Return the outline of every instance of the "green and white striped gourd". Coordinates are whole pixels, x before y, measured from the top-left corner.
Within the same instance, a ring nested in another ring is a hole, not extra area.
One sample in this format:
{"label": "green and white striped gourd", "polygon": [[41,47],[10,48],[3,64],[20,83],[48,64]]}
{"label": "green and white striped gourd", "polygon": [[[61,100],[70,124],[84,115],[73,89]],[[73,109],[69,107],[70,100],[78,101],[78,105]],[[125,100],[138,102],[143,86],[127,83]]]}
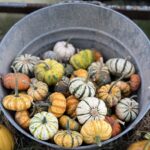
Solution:
{"label": "green and white striped gourd", "polygon": [[80,124],[84,124],[86,122],[90,120],[94,120],[105,119],[105,117],[107,113],[107,108],[104,102],[104,101],[101,100],[95,97],[87,97],[83,99],[82,98],[82,102],[81,100],[78,105],[76,110],[77,118]]}
{"label": "green and white striped gourd", "polygon": [[137,117],[139,110],[139,106],[138,102],[137,102],[132,98],[125,98],[121,100],[120,100],[118,104],[116,106],[116,114],[120,120],[122,120],[126,122],[132,121],[133,120]]}
{"label": "green and white striped gourd", "polygon": [[58,129],[58,121],[57,119],[52,113],[43,111],[44,112],[42,112],[35,114],[33,118],[31,118],[30,122],[29,129],[32,135],[34,135],[35,138],[42,140],[46,140],[50,139],[57,133]]}
{"label": "green and white striped gourd", "polygon": [[109,59],[106,63],[107,66],[109,70],[113,75],[121,77],[122,76],[124,76],[124,78],[128,78],[133,74],[135,73],[135,68],[133,64],[129,61],[127,59],[119,58],[111,58],[113,59]]}
{"label": "green and white striped gourd", "polygon": [[70,93],[76,97],[76,98],[81,99],[87,97],[93,97],[95,94],[96,89],[93,83],[90,81],[84,78],[76,77],[72,79],[71,78],[69,85],[69,89]]}
{"label": "green and white striped gourd", "polygon": [[15,59],[12,64],[15,68],[17,72],[20,72],[28,75],[32,75],[33,73],[35,64],[37,64],[40,60],[40,58],[35,56],[33,56],[30,54],[25,54],[21,55],[15,58]]}

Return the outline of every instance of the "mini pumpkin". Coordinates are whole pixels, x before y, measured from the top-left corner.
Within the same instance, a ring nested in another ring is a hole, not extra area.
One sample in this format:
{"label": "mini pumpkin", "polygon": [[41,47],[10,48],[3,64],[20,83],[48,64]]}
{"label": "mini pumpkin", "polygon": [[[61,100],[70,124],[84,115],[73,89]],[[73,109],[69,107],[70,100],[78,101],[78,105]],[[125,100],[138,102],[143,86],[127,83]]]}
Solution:
{"label": "mini pumpkin", "polygon": [[14,150],[14,146],[15,144],[14,139],[12,134],[4,125],[0,124],[0,150]]}
{"label": "mini pumpkin", "polygon": [[51,104],[50,105],[48,111],[54,114],[57,118],[62,116],[64,113],[66,109],[66,100],[65,96],[61,93],[57,92],[55,92],[51,94],[48,98]]}
{"label": "mini pumpkin", "polygon": [[48,94],[48,85],[45,83],[41,81],[36,80],[38,79],[33,78],[32,80],[31,78],[31,82],[30,87],[27,92],[29,96],[30,95],[33,99],[35,101],[40,101],[45,99]]}
{"label": "mini pumpkin", "polygon": [[88,80],[88,79],[76,77],[77,78],[74,78],[70,80],[69,89],[70,93],[76,97],[76,98],[81,99],[87,97],[93,97],[95,95],[95,91],[96,89],[93,83]]}
{"label": "mini pumpkin", "polygon": [[26,109],[25,111],[20,111],[16,112],[15,117],[16,122],[23,128],[27,129],[29,127],[30,119],[29,113]]}
{"label": "mini pumpkin", "polygon": [[75,77],[88,78],[88,72],[84,69],[79,69],[75,71],[74,71],[71,77],[71,79]]}
{"label": "mini pumpkin", "polygon": [[82,102],[81,100],[78,105],[76,110],[77,118],[80,124],[83,124],[87,122],[87,121],[94,120],[104,119],[107,113],[107,108],[104,102],[101,100],[97,98],[93,97],[87,97],[83,99],[82,98]]}
{"label": "mini pumpkin", "polygon": [[35,114],[33,118],[31,118],[30,122],[29,129],[31,133],[32,134],[33,134],[35,138],[42,140],[46,140],[50,139],[57,133],[58,129],[58,121],[57,119],[52,113],[43,111],[43,112]]}
{"label": "mini pumpkin", "polygon": [[100,51],[94,49],[93,52],[95,62],[96,60],[97,62],[100,58],[104,58],[103,57]]}
{"label": "mini pumpkin", "polygon": [[42,59],[52,59],[58,61],[59,59],[58,55],[53,51],[49,50],[49,51],[44,52],[42,56]]}
{"label": "mini pumpkin", "polygon": [[97,90],[97,97],[101,99],[106,102],[106,104],[110,107],[112,107],[116,105],[121,98],[121,91],[117,86],[113,84],[113,85],[108,84],[106,85],[105,85],[101,87]]}
{"label": "mini pumpkin", "polygon": [[54,60],[48,59],[45,60],[35,65],[34,70],[35,78],[36,78],[40,81],[47,83],[49,86],[54,85],[59,81],[60,81],[62,77],[64,74],[64,69],[63,65]]}
{"label": "mini pumpkin", "polygon": [[40,58],[35,56],[33,56],[30,54],[23,54],[19,56],[15,58],[15,59],[12,64],[15,68],[17,72],[19,72],[23,73],[27,75],[33,75],[34,67],[34,65],[38,63],[40,60]]}
{"label": "mini pumpkin", "polygon": [[104,120],[93,120],[86,122],[82,127],[80,133],[81,133],[83,137],[83,141],[87,144],[92,144],[97,143],[100,147],[101,145],[101,141],[102,141],[106,140],[110,138],[112,134],[112,129],[111,125]]}
{"label": "mini pumpkin", "polygon": [[124,120],[126,122],[132,121],[133,120],[137,117],[139,110],[139,104],[131,97],[132,98],[127,98],[121,99],[117,105],[116,106],[116,115],[117,115],[119,119]]}
{"label": "mini pumpkin", "polygon": [[75,47],[71,44],[67,42],[69,41],[65,42],[67,41],[61,41],[57,42],[54,46],[53,51],[58,55],[60,59],[64,61],[68,61],[73,54],[74,56],[75,51]]}
{"label": "mini pumpkin", "polygon": [[88,68],[89,77],[93,80],[92,81],[96,82],[98,86],[100,86],[111,82],[111,79],[108,67],[103,63],[103,58],[101,57],[99,61],[95,62],[92,63]]}
{"label": "mini pumpkin", "polygon": [[76,117],[76,109],[79,102],[79,101],[75,96],[71,95],[72,96],[67,97],[66,101],[67,99],[66,107],[67,105],[66,109],[66,112],[69,116],[73,118]]}
{"label": "mini pumpkin", "polygon": [[70,64],[72,64],[72,66],[76,69],[87,69],[88,67],[94,60],[93,52],[89,49],[84,49],[86,50],[82,50],[78,53],[74,55],[70,58]]}
{"label": "mini pumpkin", "polygon": [[67,63],[63,63],[64,68],[65,72],[65,76],[66,76],[70,77],[74,70],[74,69],[72,65]]}
{"label": "mini pumpkin", "polygon": [[59,118],[59,122],[60,126],[64,129],[67,129],[67,124],[69,120],[69,124],[70,130],[77,131],[81,130],[80,129],[80,126],[78,122],[73,119],[72,119],[69,117],[65,115],[64,115]]}
{"label": "mini pumpkin", "polygon": [[122,76],[125,78],[129,78],[133,73],[134,75],[135,69],[135,68],[133,64],[129,61],[127,59],[119,58],[113,58],[109,59],[106,63],[106,64],[109,70],[113,75],[121,77]]}
{"label": "mini pumpkin", "polygon": [[130,86],[132,91],[136,91],[140,86],[141,80],[139,75],[138,74],[135,74],[131,75],[129,82]]}

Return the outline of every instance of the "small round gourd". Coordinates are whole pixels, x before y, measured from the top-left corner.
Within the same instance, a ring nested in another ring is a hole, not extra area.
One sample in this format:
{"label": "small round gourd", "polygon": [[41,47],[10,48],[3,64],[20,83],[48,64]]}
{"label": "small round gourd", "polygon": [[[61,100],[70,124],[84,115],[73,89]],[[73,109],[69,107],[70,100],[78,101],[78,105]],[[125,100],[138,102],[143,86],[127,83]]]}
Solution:
{"label": "small round gourd", "polygon": [[74,69],[72,65],[67,63],[63,63],[64,68],[65,72],[65,76],[66,76],[70,77],[74,70]]}
{"label": "small round gourd", "polygon": [[49,51],[44,52],[42,56],[42,59],[52,59],[58,61],[59,61],[59,58],[57,54],[53,51],[49,50]]}
{"label": "small round gourd", "polygon": [[81,145],[83,141],[83,136],[79,133],[76,131],[65,130],[61,130],[57,132],[54,137],[54,142],[58,145],[65,148],[69,148],[69,149],[77,147]]}
{"label": "small round gourd", "polygon": [[75,47],[71,44],[65,41],[60,41],[58,42],[54,45],[53,51],[59,56],[59,58],[63,61],[68,61],[73,54],[74,56],[75,51]]}
{"label": "small round gourd", "polygon": [[48,93],[48,85],[45,83],[41,81],[36,80],[38,79],[33,78],[32,80],[31,78],[31,82],[30,87],[27,92],[29,96],[30,95],[33,99],[35,101],[40,101],[45,99]]}
{"label": "small round gourd", "polygon": [[123,100],[122,98],[116,106],[116,114],[118,117],[120,119],[126,122],[132,121],[137,117],[139,110],[139,104],[132,98],[124,98]]}
{"label": "small round gourd", "polygon": [[59,118],[59,122],[60,126],[64,129],[67,129],[67,124],[69,120],[69,124],[70,130],[77,131],[81,130],[80,129],[80,126],[78,122],[73,119],[72,119],[69,117],[65,115],[64,115]]}
{"label": "small round gourd", "polygon": [[84,49],[86,50],[82,50],[78,53],[74,55],[70,58],[70,64],[76,69],[87,69],[89,66],[94,60],[93,52],[89,49]]}
{"label": "small round gourd", "polygon": [[11,133],[4,125],[0,124],[0,150],[14,150],[14,146],[15,144],[13,136]]}
{"label": "small round gourd", "polygon": [[75,96],[71,95],[72,96],[67,97],[66,101],[67,99],[66,107],[67,105],[66,109],[66,112],[69,116],[73,118],[76,117],[76,109],[79,102],[79,101]]}
{"label": "small round gourd", "polygon": [[64,113],[66,109],[66,100],[65,96],[61,93],[57,92],[55,92],[51,94],[48,98],[51,104],[50,105],[48,111],[49,112],[53,113],[57,118],[62,116]]}
{"label": "small round gourd", "polygon": [[125,78],[129,78],[133,73],[134,75],[135,69],[135,68],[133,64],[129,61],[127,59],[119,58],[113,58],[109,59],[106,63],[106,64],[109,70],[113,75],[121,77],[122,76]]}
{"label": "small round gourd", "polygon": [[71,79],[75,77],[87,78],[88,76],[88,72],[84,69],[79,69],[75,71],[74,71],[71,77]]}
{"label": "small round gourd", "polygon": [[101,145],[101,141],[107,140],[111,137],[112,133],[112,129],[111,125],[104,120],[93,120],[86,122],[82,127],[80,133],[81,133],[83,137],[83,141],[87,144],[92,144],[97,143],[100,147]]}
{"label": "small round gourd", "polygon": [[56,117],[51,113],[43,111],[43,112],[35,114],[33,117],[34,118],[31,118],[30,122],[29,129],[31,133],[36,138],[42,140],[48,140],[50,139],[57,133],[58,129],[58,121]]}
{"label": "small round gourd", "polygon": [[23,128],[26,129],[29,127],[30,119],[29,113],[26,109],[25,111],[20,111],[16,112],[15,117],[16,122]]}
{"label": "small round gourd", "polygon": [[95,94],[96,89],[93,83],[88,80],[88,79],[76,77],[77,78],[74,78],[70,80],[69,89],[70,93],[76,97],[76,98],[81,99],[87,97],[93,97]]}
{"label": "small round gourd", "polygon": [[93,97],[87,97],[83,99],[82,98],[82,102],[81,100],[78,105],[76,110],[77,118],[80,124],[83,124],[87,122],[87,121],[94,120],[104,119],[107,113],[107,108],[104,102],[101,100],[97,98]]}
{"label": "small round gourd", "polygon": [[59,81],[60,81],[62,77],[64,74],[64,68],[62,64],[57,62],[57,61],[49,59],[47,59],[35,65],[34,70],[35,78],[39,80],[40,81],[44,82],[49,85],[49,86],[54,85]]}
{"label": "small round gourd", "polygon": [[97,97],[101,99],[105,102],[106,102],[106,104],[110,107],[112,107],[116,105],[121,98],[121,91],[116,85],[112,85],[109,84],[105,85],[101,87],[97,90]]}
{"label": "small round gourd", "polygon": [[15,58],[15,60],[14,60],[12,65],[14,66],[17,72],[19,72],[29,75],[33,75],[34,68],[35,64],[37,64],[40,60],[40,58],[35,56],[33,56],[30,54],[23,54]]}

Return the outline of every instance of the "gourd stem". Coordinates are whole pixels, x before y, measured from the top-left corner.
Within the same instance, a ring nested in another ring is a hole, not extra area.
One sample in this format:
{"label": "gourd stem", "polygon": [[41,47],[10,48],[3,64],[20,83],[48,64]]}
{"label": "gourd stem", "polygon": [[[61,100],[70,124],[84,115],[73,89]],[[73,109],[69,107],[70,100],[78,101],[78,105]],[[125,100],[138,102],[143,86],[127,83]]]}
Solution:
{"label": "gourd stem", "polygon": [[11,67],[13,70],[15,74],[15,97],[18,97],[19,96],[18,89],[18,79],[16,70],[14,66],[11,66]]}
{"label": "gourd stem", "polygon": [[68,118],[66,128],[67,129],[67,133],[70,134],[71,133],[70,130],[70,123]]}
{"label": "gourd stem", "polygon": [[72,38],[71,38],[67,39],[67,40],[65,44],[66,49],[67,48],[69,43],[70,42]]}
{"label": "gourd stem", "polygon": [[109,90],[108,93],[110,93],[112,89],[118,82],[124,78],[124,75],[123,75],[118,79],[111,85]]}
{"label": "gourd stem", "polygon": [[144,149],[142,150],[149,150],[150,148],[150,140],[148,140],[148,141],[144,147]]}
{"label": "gourd stem", "polygon": [[102,146],[101,140],[99,136],[96,136],[95,139],[96,144],[100,147]]}
{"label": "gourd stem", "polygon": [[44,61],[39,61],[39,63],[41,63],[45,64],[46,68],[49,70],[52,68]]}
{"label": "gourd stem", "polygon": [[45,116],[44,117],[42,121],[43,124],[46,124],[47,122],[47,120]]}
{"label": "gourd stem", "polygon": [[78,48],[76,50],[78,54],[80,51],[80,49]]}
{"label": "gourd stem", "polygon": [[121,121],[120,119],[116,119],[115,121],[116,123],[120,123],[121,125],[125,125],[125,122]]}
{"label": "gourd stem", "polygon": [[132,95],[130,98],[131,99],[139,97],[136,95]]}

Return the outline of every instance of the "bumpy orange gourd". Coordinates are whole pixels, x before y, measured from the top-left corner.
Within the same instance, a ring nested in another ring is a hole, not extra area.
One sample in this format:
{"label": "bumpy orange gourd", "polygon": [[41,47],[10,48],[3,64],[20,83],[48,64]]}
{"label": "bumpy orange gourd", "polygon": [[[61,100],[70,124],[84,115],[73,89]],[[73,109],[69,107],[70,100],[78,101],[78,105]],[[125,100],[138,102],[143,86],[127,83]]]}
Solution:
{"label": "bumpy orange gourd", "polygon": [[11,133],[5,126],[0,124],[0,150],[14,150],[14,148],[15,142],[14,144],[14,139]]}
{"label": "bumpy orange gourd", "polygon": [[79,77],[86,78],[88,77],[88,72],[84,69],[79,69],[75,71],[74,71],[71,77],[71,79],[75,77]]}
{"label": "bumpy orange gourd", "polygon": [[22,111],[16,112],[15,117],[16,122],[23,128],[27,129],[29,127],[30,119],[29,112],[25,110],[26,111]]}
{"label": "bumpy orange gourd", "polygon": [[48,111],[52,113],[57,117],[61,117],[64,113],[66,109],[66,99],[64,95],[58,92],[55,92],[51,94],[48,98],[51,104],[49,107]]}
{"label": "bumpy orange gourd", "polygon": [[69,116],[73,118],[74,117],[76,116],[76,109],[79,102],[79,100],[74,96],[72,95],[68,97],[67,100],[67,105],[66,112]]}

